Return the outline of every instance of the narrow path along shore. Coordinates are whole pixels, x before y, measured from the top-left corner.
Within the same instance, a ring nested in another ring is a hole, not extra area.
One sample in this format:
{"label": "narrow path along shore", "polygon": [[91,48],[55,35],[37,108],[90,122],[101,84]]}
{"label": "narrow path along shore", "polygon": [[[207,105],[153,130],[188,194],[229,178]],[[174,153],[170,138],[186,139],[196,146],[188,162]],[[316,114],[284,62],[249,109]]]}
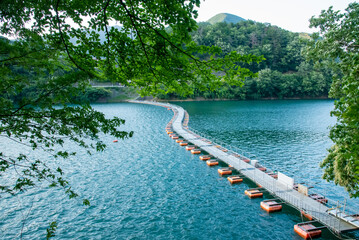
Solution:
{"label": "narrow path along shore", "polygon": [[255,183],[259,186],[258,190],[268,192],[274,196],[279,200],[288,204],[293,207],[310,215],[319,222],[326,226],[332,231],[336,233],[340,233],[359,229],[359,220],[351,215],[346,214],[337,209],[330,208],[316,200],[300,192],[294,186],[294,179],[289,177],[282,173],[278,172],[278,177],[276,178],[255,160],[233,151],[230,151],[204,138],[188,129],[187,125],[188,121],[188,116],[183,108],[172,104],[167,103],[144,101],[128,101],[132,103],[149,104],[164,107],[171,109],[174,113],[172,120],[168,123],[167,127],[171,127],[174,132],[203,151],[224,162],[236,170],[242,175]]}

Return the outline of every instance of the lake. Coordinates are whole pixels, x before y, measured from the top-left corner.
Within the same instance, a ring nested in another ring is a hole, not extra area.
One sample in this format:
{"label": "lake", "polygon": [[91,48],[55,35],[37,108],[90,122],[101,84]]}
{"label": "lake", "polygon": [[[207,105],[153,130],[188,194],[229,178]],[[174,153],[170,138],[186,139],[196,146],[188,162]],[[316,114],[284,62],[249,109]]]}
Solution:
{"label": "lake", "polygon": [[[23,239],[34,239],[45,238],[47,224],[55,220],[59,225],[54,239],[301,239],[293,230],[293,226],[303,220],[295,209],[284,205],[282,212],[269,214],[259,208],[260,199],[250,199],[244,195],[244,189],[256,186],[248,181],[238,185],[230,185],[226,179],[218,175],[216,167],[210,167],[169,138],[165,131],[166,124],[173,116],[172,111],[156,106],[126,103],[116,104],[95,104],[94,108],[105,113],[108,117],[117,116],[126,120],[126,124],[121,129],[136,132],[132,138],[113,143],[113,137],[103,135],[103,140],[109,144],[106,151],[89,156],[82,150],[77,156],[65,161],[56,160],[55,164],[61,165],[67,178],[80,196],[77,200],[69,200],[61,190],[36,188],[15,197],[0,198],[0,239],[20,238],[21,231]],[[281,101],[273,101],[184,102],[176,104],[185,108],[190,116],[189,126],[224,145],[229,145],[239,148],[260,160],[264,165],[293,177],[299,182],[306,182],[315,186],[315,190],[336,201],[341,201],[348,196],[342,188],[320,179],[322,172],[318,163],[326,156],[326,150],[332,144],[328,136],[329,131],[328,126],[335,124],[335,120],[328,115],[333,108],[333,100],[303,100]],[[81,205],[81,198],[88,198],[92,204],[89,208]],[[325,230],[321,239],[336,239],[329,231]],[[348,200],[350,206],[359,210],[359,200]]]}

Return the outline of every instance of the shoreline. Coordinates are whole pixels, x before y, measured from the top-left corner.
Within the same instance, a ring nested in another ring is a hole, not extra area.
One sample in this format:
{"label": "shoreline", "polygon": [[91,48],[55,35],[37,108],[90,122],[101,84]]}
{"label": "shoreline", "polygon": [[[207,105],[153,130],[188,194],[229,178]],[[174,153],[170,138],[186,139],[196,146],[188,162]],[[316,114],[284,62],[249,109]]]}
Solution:
{"label": "shoreline", "polygon": [[314,98],[308,97],[302,98],[298,97],[288,98],[271,98],[249,99],[223,99],[219,98],[211,99],[207,99],[200,97],[196,98],[176,99],[159,99],[150,97],[146,97],[138,99],[129,98],[127,99],[110,99],[106,100],[104,99],[100,99],[97,101],[91,103],[116,103],[127,102],[135,100],[142,100],[158,102],[210,102],[231,101],[266,101],[287,100],[335,100],[335,99],[327,97],[328,96],[324,96],[322,97],[318,97]]}
{"label": "shoreline", "polygon": [[191,99],[193,98],[181,99],[152,99],[158,102],[194,102],[209,101],[207,102],[216,101],[266,101],[285,100],[335,100],[335,99],[327,97],[323,97],[311,98],[310,97],[306,98],[301,98],[297,97],[299,98],[281,98],[283,99],[277,98],[271,98],[251,99],[211,99],[199,98]]}

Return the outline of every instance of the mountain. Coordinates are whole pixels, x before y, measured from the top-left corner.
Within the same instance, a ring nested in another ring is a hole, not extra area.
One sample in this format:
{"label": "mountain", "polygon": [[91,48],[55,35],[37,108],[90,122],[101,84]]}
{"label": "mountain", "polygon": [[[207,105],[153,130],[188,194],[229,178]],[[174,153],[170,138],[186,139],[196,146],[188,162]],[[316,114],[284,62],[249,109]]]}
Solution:
{"label": "mountain", "polygon": [[245,21],[246,19],[240,17],[232,14],[226,13],[221,13],[214,16],[207,21],[208,22],[212,24],[218,23],[219,22],[234,23],[234,24],[239,22],[241,21]]}

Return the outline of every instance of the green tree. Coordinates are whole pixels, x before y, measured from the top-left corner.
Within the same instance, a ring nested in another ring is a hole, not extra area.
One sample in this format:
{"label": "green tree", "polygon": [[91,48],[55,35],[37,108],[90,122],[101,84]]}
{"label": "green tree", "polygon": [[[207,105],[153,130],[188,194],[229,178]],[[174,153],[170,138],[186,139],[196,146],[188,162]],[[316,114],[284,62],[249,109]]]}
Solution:
{"label": "green tree", "polygon": [[102,87],[89,87],[85,89],[85,90],[81,95],[77,96],[75,96],[75,99],[80,102],[85,102],[90,103],[95,102],[100,99],[105,99],[110,97],[111,95],[111,91]]}
{"label": "green tree", "polygon": [[280,88],[282,79],[281,78],[281,74],[277,71],[273,71],[270,69],[263,69],[265,70],[261,70],[258,74],[258,76],[256,79],[258,92],[262,98],[275,98],[279,97],[282,98],[281,90]]}
{"label": "green tree", "polygon": [[[101,140],[101,132],[123,139],[132,136],[132,132],[121,131],[118,127],[126,122],[118,118],[107,119],[102,112],[95,111],[91,106],[73,98],[86,90],[91,79],[111,81],[138,88],[142,94],[163,93],[176,93],[181,96],[191,94],[193,90],[192,85],[201,90],[214,89],[225,82],[234,85],[240,85],[245,77],[254,76],[252,72],[238,65],[242,62],[259,61],[263,58],[229,52],[222,59],[217,56],[222,54],[220,48],[199,46],[192,42],[189,33],[196,29],[196,23],[194,19],[197,15],[195,6],[199,6],[200,0],[150,0],[146,1],[134,0],[128,1],[118,0],[94,1],[72,0],[39,0],[35,1],[3,0],[0,4],[0,33],[15,40],[0,37],[0,136],[6,143],[8,148],[25,145],[35,151],[45,151],[55,158],[66,158],[77,153],[61,148],[69,144],[75,144],[90,151],[103,151],[107,145]],[[45,160],[40,158],[35,159],[21,150],[16,154],[6,150],[3,143],[0,155],[0,194],[17,194],[42,181],[48,180],[51,187],[63,187],[70,198],[78,196],[63,177],[61,168],[50,168]],[[207,54],[209,60],[201,60],[193,54]],[[116,22],[121,27],[109,27],[110,20]],[[225,74],[220,76],[213,74],[220,71]],[[98,97],[97,92],[88,97]],[[10,176],[17,173],[18,179]],[[84,204],[89,205],[88,201],[84,199]],[[167,25],[172,31],[166,30]]]}
{"label": "green tree", "polygon": [[282,97],[286,97],[291,98],[300,96],[304,96],[301,93],[301,82],[299,76],[298,78],[298,74],[292,73],[294,74],[283,74],[281,77],[282,79],[280,87],[280,93]]}
{"label": "green tree", "polygon": [[325,171],[323,178],[345,187],[351,197],[359,197],[359,45],[358,41],[359,31],[359,3],[350,3],[345,12],[334,11],[332,7],[327,10],[322,12],[319,17],[311,19],[311,26],[320,28],[319,34],[314,35],[308,50],[308,57],[316,61],[329,60],[334,68],[339,68],[342,73],[342,77],[336,77],[333,82],[330,95],[338,99],[335,103],[335,108],[331,114],[337,118],[337,124],[330,130],[330,137],[333,141],[335,145],[330,149],[328,155],[321,164]]}

